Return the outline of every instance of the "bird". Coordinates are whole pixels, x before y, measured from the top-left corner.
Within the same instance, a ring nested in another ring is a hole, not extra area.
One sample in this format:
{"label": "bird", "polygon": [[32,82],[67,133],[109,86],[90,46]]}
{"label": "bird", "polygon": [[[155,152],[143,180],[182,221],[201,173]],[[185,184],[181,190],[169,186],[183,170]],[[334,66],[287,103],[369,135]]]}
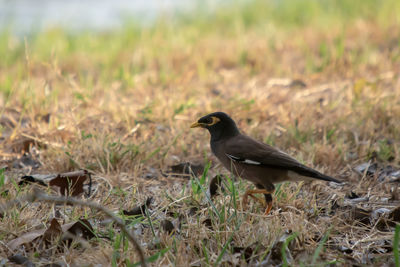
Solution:
{"label": "bird", "polygon": [[275,189],[275,184],[287,181],[319,180],[338,183],[343,183],[336,179],[304,165],[297,160],[286,153],[274,147],[256,140],[240,132],[235,122],[230,116],[223,112],[216,112],[203,116],[189,127],[194,128],[198,127],[207,129],[210,134],[210,146],[213,153],[227,170],[228,169],[234,175],[254,183],[256,189],[246,191],[243,196],[242,203],[243,210],[247,204],[248,196],[257,199],[253,194],[264,194],[266,207],[265,211],[265,215],[269,214],[271,210],[273,201],[272,196]]}

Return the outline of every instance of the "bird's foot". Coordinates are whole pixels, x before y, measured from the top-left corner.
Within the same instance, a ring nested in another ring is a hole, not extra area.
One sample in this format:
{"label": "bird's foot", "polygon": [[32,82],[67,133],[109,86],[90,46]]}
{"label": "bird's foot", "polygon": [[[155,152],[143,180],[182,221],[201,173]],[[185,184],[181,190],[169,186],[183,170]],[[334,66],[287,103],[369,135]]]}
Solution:
{"label": "bird's foot", "polygon": [[243,196],[242,203],[243,210],[245,210],[247,206],[248,199],[248,195],[249,196],[258,201],[264,205],[266,205],[266,210],[264,214],[267,215],[271,211],[272,207],[272,199],[271,201],[267,201],[267,203],[266,203],[261,199],[254,196],[253,194],[270,194],[273,192],[270,192],[265,189],[256,189],[252,190],[247,190]]}
{"label": "bird's foot", "polygon": [[271,202],[267,202],[266,205],[266,209],[264,215],[268,215],[270,212],[272,208],[272,200]]}

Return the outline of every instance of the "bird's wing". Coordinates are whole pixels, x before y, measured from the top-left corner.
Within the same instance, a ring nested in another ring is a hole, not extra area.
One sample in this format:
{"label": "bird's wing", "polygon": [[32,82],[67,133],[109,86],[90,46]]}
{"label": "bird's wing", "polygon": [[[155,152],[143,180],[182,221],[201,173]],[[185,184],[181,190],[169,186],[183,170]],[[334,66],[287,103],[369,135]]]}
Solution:
{"label": "bird's wing", "polygon": [[294,166],[303,165],[287,154],[273,147],[263,143],[257,141],[247,136],[243,135],[239,135],[235,137],[228,140],[225,145],[225,152],[228,157],[235,161],[238,161],[244,163],[256,165],[265,165],[271,167],[281,167],[288,168]]}
{"label": "bird's wing", "polygon": [[285,153],[273,147],[255,140],[245,135],[239,135],[228,140],[225,144],[225,153],[231,160],[245,164],[265,166],[271,168],[290,170],[302,175],[328,181],[340,182],[333,178],[323,174],[302,164],[292,157]]}

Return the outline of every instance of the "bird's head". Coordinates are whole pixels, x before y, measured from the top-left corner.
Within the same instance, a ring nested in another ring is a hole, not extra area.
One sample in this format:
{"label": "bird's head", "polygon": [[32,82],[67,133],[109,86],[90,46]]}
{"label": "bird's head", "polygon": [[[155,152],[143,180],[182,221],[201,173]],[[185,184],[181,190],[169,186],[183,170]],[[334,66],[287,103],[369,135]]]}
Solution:
{"label": "bird's head", "polygon": [[234,136],[240,133],[235,123],[226,113],[222,112],[215,112],[202,117],[196,122],[191,125],[191,128],[195,128],[199,127],[208,129],[210,133],[212,141],[216,141],[222,138],[226,138]]}

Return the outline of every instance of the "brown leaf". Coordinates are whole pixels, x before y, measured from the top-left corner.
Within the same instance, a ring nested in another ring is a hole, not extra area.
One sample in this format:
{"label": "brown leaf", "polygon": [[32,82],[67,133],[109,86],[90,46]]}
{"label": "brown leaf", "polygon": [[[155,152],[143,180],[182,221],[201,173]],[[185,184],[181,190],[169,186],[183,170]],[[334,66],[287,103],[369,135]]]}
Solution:
{"label": "brown leaf", "polygon": [[192,216],[196,215],[199,209],[198,207],[191,207],[188,212],[188,216]]}
{"label": "brown leaf", "polygon": [[57,220],[58,219],[53,218],[51,221],[50,225],[47,230],[43,233],[43,240],[50,243],[51,241],[56,239],[62,233],[62,229],[60,225]]}
{"label": "brown leaf", "polygon": [[303,81],[299,79],[296,79],[292,80],[289,86],[289,87],[294,88],[303,88],[307,87],[306,83]]}
{"label": "brown leaf", "polygon": [[391,229],[389,228],[394,227],[400,222],[400,207],[397,207],[390,211],[387,217],[380,217],[376,224],[377,229],[381,231],[390,231]]}
{"label": "brown leaf", "polygon": [[[46,229],[35,230],[24,234],[19,237],[8,242],[7,245],[11,250],[15,250],[20,246],[24,244],[31,246],[33,242],[37,241],[40,237],[44,237],[42,239],[45,243],[49,243],[62,234],[68,233],[70,235],[79,236],[87,240],[95,236],[91,224],[87,220],[83,219],[79,221],[66,224],[61,226],[56,219],[52,219],[50,226]],[[71,238],[67,236],[64,240],[71,240]]]}
{"label": "brown leaf", "polygon": [[129,216],[135,216],[140,215],[144,216],[146,215],[145,211],[146,207],[149,208],[153,199],[152,197],[148,197],[145,204],[144,204],[140,206],[135,207],[129,211],[125,210],[123,210],[123,214]]}
{"label": "brown leaf", "polygon": [[[284,234],[276,240],[271,249],[268,255],[266,260],[261,263],[267,263],[272,266],[279,265],[283,262],[282,255],[282,250],[284,246],[285,243],[290,236],[291,234],[291,230],[286,230]],[[293,257],[292,256],[291,251],[296,240],[294,239],[290,241],[290,242],[286,248],[286,260],[289,264],[290,267],[293,261]]]}
{"label": "brown leaf", "polygon": [[189,162],[186,162],[182,163],[178,163],[180,164],[170,166],[170,174],[174,175],[172,176],[177,176],[190,177],[190,175],[194,173],[197,176],[203,174],[204,170],[204,166],[201,164],[193,164]]}
{"label": "brown leaf", "polygon": [[350,191],[345,197],[349,199],[356,199],[361,197],[353,191]]}
{"label": "brown leaf", "polygon": [[247,263],[249,263],[250,259],[254,252],[254,250],[253,248],[249,246],[250,247],[240,247],[234,246],[233,249],[233,253],[239,253],[241,254],[241,258],[244,258]]}
{"label": "brown leaf", "polygon": [[8,150],[10,150],[16,153],[24,153],[29,152],[31,147],[34,146],[41,146],[36,141],[31,138],[30,138],[22,136],[18,137],[6,146],[10,149]]}
{"label": "brown leaf", "polygon": [[348,211],[347,215],[344,216],[346,216],[348,221],[351,222],[361,223],[363,225],[370,225],[371,221],[370,219],[371,217],[371,211],[370,211],[353,206],[351,207],[346,207],[346,208]]}
{"label": "brown leaf", "polygon": [[92,226],[91,226],[90,222],[85,219],[80,219],[79,221],[66,224],[62,225],[61,227],[63,232],[65,233],[67,232],[75,236],[78,236],[84,239],[88,240],[94,237],[95,237],[94,231]]}
{"label": "brown leaf", "polygon": [[395,222],[398,222],[399,224],[400,220],[400,207],[398,207],[394,209],[390,212],[389,217],[389,219]]}
{"label": "brown leaf", "polygon": [[208,228],[211,230],[213,230],[212,220],[209,218],[208,218],[204,220],[203,219],[202,224],[203,224]]}
{"label": "brown leaf", "polygon": [[25,265],[23,266],[27,267],[35,266],[28,258],[20,254],[16,254],[11,256],[7,259],[11,262],[20,265]]}
{"label": "brown leaf", "polygon": [[390,231],[390,227],[395,227],[395,223],[392,221],[390,221],[385,218],[379,218],[375,225],[378,230],[383,232],[388,231]]}
{"label": "brown leaf", "polygon": [[222,192],[224,190],[222,182],[222,177],[221,175],[217,175],[211,180],[209,188],[210,192],[210,196],[213,197],[217,195],[218,193],[218,187],[221,187]]}
{"label": "brown leaf", "polygon": [[64,195],[69,195],[76,196],[84,192],[83,187],[85,181],[89,178],[89,190],[88,195],[90,195],[91,185],[91,177],[90,173],[85,170],[76,171],[67,173],[55,174],[46,174],[48,175],[36,174],[27,176],[23,176],[19,182],[18,185],[22,186],[31,183],[37,183],[43,186],[54,186],[58,187],[61,194]]}
{"label": "brown leaf", "polygon": [[173,233],[175,230],[175,228],[173,224],[170,220],[164,219],[166,220],[161,221],[160,225],[163,230],[169,234]]}
{"label": "brown leaf", "polygon": [[35,116],[35,120],[37,121],[41,121],[47,123],[51,122],[50,121],[50,118],[51,114],[49,113],[45,113],[47,114],[39,114]]}
{"label": "brown leaf", "polygon": [[89,178],[91,184],[91,178],[90,173],[85,170],[81,170],[79,171],[59,174],[56,178],[52,179],[49,183],[50,186],[58,186],[60,189],[60,193],[63,195],[69,195],[76,196],[84,192],[83,187],[84,182]]}
{"label": "brown leaf", "polygon": [[19,186],[23,186],[27,184],[34,183],[36,183],[43,186],[47,186],[47,185],[41,178],[34,176],[24,176],[20,178],[22,179],[18,182],[18,183]]}

